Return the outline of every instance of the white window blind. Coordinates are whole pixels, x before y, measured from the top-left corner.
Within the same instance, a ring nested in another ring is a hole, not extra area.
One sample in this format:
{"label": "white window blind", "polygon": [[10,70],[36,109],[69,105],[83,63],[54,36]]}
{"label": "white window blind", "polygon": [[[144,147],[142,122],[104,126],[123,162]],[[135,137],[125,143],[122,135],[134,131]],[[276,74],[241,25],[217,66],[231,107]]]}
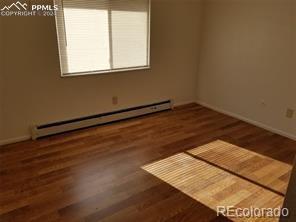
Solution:
{"label": "white window blind", "polygon": [[65,0],[56,2],[59,6],[59,10],[56,17],[57,31],[59,47],[61,70],[63,76],[104,73],[137,69],[142,69],[149,68],[150,62],[150,0]]}

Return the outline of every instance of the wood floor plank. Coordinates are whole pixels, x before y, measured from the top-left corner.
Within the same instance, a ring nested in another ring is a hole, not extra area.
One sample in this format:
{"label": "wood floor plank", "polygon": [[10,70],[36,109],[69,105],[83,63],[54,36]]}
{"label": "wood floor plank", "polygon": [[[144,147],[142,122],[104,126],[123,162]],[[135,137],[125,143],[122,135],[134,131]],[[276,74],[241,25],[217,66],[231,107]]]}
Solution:
{"label": "wood floor plank", "polygon": [[[213,209],[201,202],[208,199],[212,204],[223,200],[228,196],[239,205],[253,204],[257,189],[247,185],[241,191],[237,185],[237,179],[222,178],[213,171],[205,172],[200,175],[206,179],[206,183],[200,184],[198,178],[189,176],[196,171],[189,169],[186,175],[180,175],[180,168],[169,173],[182,180],[177,185],[189,192],[193,192],[195,196],[202,189],[208,191],[201,196],[202,201],[198,201],[167,183],[145,171],[141,167],[152,163],[218,140],[233,144],[255,153],[252,157],[243,153],[234,153],[235,149],[231,150],[231,155],[220,156],[224,149],[213,152],[204,152],[202,157],[242,174],[246,174],[253,170],[254,175],[273,188],[284,192],[290,175],[280,163],[291,165],[296,151],[296,142],[193,103],[183,106],[177,107],[172,111],[168,111],[106,125],[53,136],[33,141],[27,141],[0,147],[0,221],[22,222],[39,221],[61,222],[104,221],[215,221],[228,221],[227,218],[218,217]],[[275,198],[271,199],[258,195],[258,204],[268,202],[278,203],[282,200]],[[269,158],[279,162],[274,168],[265,168]],[[242,159],[238,163],[230,165],[231,160],[238,157]],[[166,171],[156,171],[165,177]],[[170,167],[179,162],[175,160]],[[232,192],[239,194],[232,197]],[[274,176],[273,171],[278,172]]]}

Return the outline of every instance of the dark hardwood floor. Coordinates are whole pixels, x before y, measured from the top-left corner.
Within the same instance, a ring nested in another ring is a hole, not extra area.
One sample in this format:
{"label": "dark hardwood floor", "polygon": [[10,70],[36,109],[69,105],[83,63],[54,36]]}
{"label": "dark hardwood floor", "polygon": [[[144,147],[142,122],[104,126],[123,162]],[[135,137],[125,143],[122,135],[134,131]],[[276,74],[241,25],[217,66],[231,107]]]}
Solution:
{"label": "dark hardwood floor", "polygon": [[142,166],[186,150],[192,149],[219,139],[286,163],[292,164],[296,149],[296,142],[243,122],[195,104],[191,104],[179,107],[172,111],[168,111],[139,118],[50,137],[34,141],[29,141],[0,147],[0,221],[22,221],[39,221],[43,222],[52,221],[90,222],[95,221],[196,221],[229,221],[225,218],[217,217],[215,211],[193,199],[154,176],[141,169]]}

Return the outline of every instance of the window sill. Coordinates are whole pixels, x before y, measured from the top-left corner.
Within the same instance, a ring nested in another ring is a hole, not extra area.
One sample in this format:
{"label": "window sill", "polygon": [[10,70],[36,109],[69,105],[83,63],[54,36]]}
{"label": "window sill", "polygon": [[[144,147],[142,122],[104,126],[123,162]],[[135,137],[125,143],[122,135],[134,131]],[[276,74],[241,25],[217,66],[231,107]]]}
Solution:
{"label": "window sill", "polygon": [[122,69],[106,70],[102,71],[84,72],[71,73],[61,74],[61,77],[74,77],[81,76],[98,75],[103,75],[115,73],[124,72],[128,72],[142,70],[147,70],[152,68],[149,66],[145,66],[143,67],[128,68]]}

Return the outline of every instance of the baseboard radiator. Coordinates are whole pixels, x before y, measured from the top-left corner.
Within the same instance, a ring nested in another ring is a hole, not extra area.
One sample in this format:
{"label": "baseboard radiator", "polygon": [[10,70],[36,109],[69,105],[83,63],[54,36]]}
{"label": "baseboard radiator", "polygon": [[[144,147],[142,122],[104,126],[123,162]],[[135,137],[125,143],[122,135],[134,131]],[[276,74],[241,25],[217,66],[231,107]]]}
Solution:
{"label": "baseboard radiator", "polygon": [[35,140],[42,137],[58,134],[84,128],[110,123],[118,121],[132,118],[154,113],[158,112],[172,109],[173,105],[171,100],[167,100],[162,102],[125,109],[106,113],[95,115],[69,120],[33,126],[31,130],[32,138]]}

